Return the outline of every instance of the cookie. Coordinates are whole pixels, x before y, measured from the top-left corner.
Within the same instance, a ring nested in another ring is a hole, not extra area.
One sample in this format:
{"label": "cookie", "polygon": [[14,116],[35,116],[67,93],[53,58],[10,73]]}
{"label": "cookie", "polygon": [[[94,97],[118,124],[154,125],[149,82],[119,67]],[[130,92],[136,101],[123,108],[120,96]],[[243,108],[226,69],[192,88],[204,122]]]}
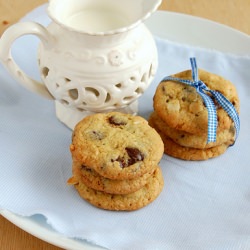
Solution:
{"label": "cookie", "polygon": [[[189,133],[201,135],[207,133],[208,119],[208,113],[203,100],[194,87],[188,85],[183,83],[172,81],[162,81],[157,88],[154,97],[154,109],[162,120],[171,127],[175,129],[184,131]],[[235,86],[229,81],[217,75],[207,72],[203,70],[199,70],[199,78],[206,84],[209,89],[219,91],[232,103],[239,113],[239,100]],[[215,103],[217,109],[218,131],[225,130],[230,130],[233,122],[224,109]],[[190,69],[172,76],[178,78],[192,80],[192,73]]]}
{"label": "cookie", "polygon": [[187,132],[175,129],[170,127],[163,121],[161,119],[157,114],[158,113],[154,112],[150,115],[149,120],[149,124],[150,126],[159,128],[162,132],[164,134],[168,137],[173,141],[178,144],[185,147],[190,147],[200,149],[209,148],[220,145],[225,143],[229,144],[233,144],[235,139],[235,128],[233,123],[230,128],[231,129],[220,130],[222,131],[217,131],[217,135],[216,142],[213,142],[207,143],[207,133],[200,135],[191,134]]}
{"label": "cookie", "polygon": [[216,157],[222,154],[226,151],[230,144],[228,143],[224,143],[220,145],[214,147],[202,149],[192,148],[188,147],[184,147],[176,143],[163,133],[163,131],[155,126],[155,127],[160,135],[164,143],[164,150],[165,154],[166,154],[173,157],[184,160],[196,161],[201,160],[205,160]]}
{"label": "cookie", "polygon": [[163,154],[164,146],[160,136],[158,134],[153,128],[149,126],[147,121],[143,117],[116,112],[111,112],[109,113],[101,113],[88,116],[78,123],[75,128],[72,137],[72,143],[70,146],[73,160],[77,161],[86,166],[90,166],[99,174],[104,177],[111,179],[133,179],[149,172],[157,166]]}
{"label": "cookie", "polygon": [[73,174],[75,177],[75,179],[79,180],[85,184],[86,186],[96,190],[102,191],[107,193],[116,194],[126,194],[134,192],[138,190],[144,186],[147,182],[149,177],[151,176],[155,169],[154,169],[147,173],[134,179],[122,180],[116,180],[110,179],[103,177],[91,168],[85,166],[78,162],[73,162]]}
{"label": "cookie", "polygon": [[148,180],[148,182],[140,189],[135,192],[128,194],[120,195],[122,194],[110,194],[87,187],[83,182],[79,181],[75,186],[80,196],[91,204],[97,207],[108,210],[125,211],[136,210],[145,206],[154,201],[158,197],[162,190],[164,183],[161,171],[159,167],[157,168]]}

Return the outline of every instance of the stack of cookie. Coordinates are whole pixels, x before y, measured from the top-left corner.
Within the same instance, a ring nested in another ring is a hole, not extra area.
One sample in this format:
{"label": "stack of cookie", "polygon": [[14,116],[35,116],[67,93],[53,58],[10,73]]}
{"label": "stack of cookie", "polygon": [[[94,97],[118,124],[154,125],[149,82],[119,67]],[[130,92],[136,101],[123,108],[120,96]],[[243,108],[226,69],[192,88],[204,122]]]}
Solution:
{"label": "stack of cookie", "polygon": [[[217,111],[218,124],[217,131],[217,137],[216,142],[207,143],[208,112],[203,100],[194,87],[190,86],[186,84],[174,81],[162,81],[157,88],[154,97],[154,110],[149,119],[149,124],[158,131],[164,143],[164,149],[165,153],[171,156],[185,160],[204,160],[218,156],[225,152],[229,145],[233,144],[235,137],[235,127],[233,122],[224,109],[215,103]],[[224,95],[234,106],[239,114],[239,100],[235,86],[229,81],[217,75],[207,72],[203,70],[199,70],[199,78],[206,84],[209,89],[218,91]],[[189,70],[173,75],[173,77],[183,79],[192,80],[192,72]]]}
{"label": "stack of cookie", "polygon": [[157,198],[161,191],[164,183],[160,167],[158,165],[164,151],[164,147],[161,138],[155,130],[149,126],[146,120],[141,117],[117,112],[109,112],[111,113],[89,115],[77,124],[73,132],[72,141],[70,148],[72,154],[73,164],[73,175],[68,181],[69,184],[73,184],[82,198],[83,198],[93,205],[104,209],[113,210],[135,210],[145,206]]}

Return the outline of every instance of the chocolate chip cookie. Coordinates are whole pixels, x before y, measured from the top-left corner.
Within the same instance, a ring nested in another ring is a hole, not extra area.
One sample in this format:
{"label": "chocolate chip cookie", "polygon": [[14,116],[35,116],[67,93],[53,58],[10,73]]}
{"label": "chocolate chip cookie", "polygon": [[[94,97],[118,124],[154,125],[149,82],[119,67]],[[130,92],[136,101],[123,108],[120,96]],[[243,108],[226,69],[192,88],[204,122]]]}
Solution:
{"label": "chocolate chip cookie", "polygon": [[75,184],[76,189],[81,197],[93,205],[100,208],[108,210],[120,210],[118,211],[128,210],[126,211],[136,210],[145,206],[154,201],[158,197],[162,190],[164,182],[162,175],[161,170],[158,166],[153,173],[148,179],[147,183],[141,188],[135,192],[127,194],[113,194],[107,193],[100,191],[88,187],[81,181]]}
{"label": "chocolate chip cookie", "polygon": [[88,187],[96,190],[106,192],[104,193],[119,194],[126,194],[134,192],[138,190],[144,186],[148,181],[149,177],[152,175],[155,170],[156,169],[153,169],[149,172],[137,178],[133,179],[115,180],[106,178],[98,174],[93,168],[85,166],[78,162],[73,162],[73,173],[74,179],[83,183]]}
{"label": "chocolate chip cookie", "polygon": [[[169,126],[175,129],[198,135],[207,134],[208,118],[208,112],[203,100],[194,87],[188,85],[183,83],[172,81],[162,81],[157,88],[154,97],[154,108],[160,118]],[[217,75],[199,69],[199,78],[206,84],[209,89],[218,91],[224,95],[234,106],[239,113],[239,100],[235,86],[229,81]],[[230,130],[233,122],[224,109],[219,105],[217,105],[215,100],[215,104],[217,109],[218,131],[225,130]],[[192,74],[191,69],[174,75],[173,77],[190,80],[192,80]]]}
{"label": "chocolate chip cookie", "polygon": [[101,176],[111,179],[133,179],[143,175],[151,171],[157,166],[163,154],[164,148],[161,138],[155,130],[149,126],[147,121],[143,117],[115,112],[108,113],[102,113],[91,115],[85,118],[77,124],[73,132],[72,141],[70,148],[73,160],[77,161],[86,166],[90,166]]}
{"label": "chocolate chip cookie", "polygon": [[201,135],[192,134],[184,131],[175,129],[169,126],[158,116],[156,112],[154,112],[150,115],[149,120],[149,125],[150,125],[155,128],[155,127],[159,128],[162,132],[164,134],[174,142],[184,147],[188,147],[200,149],[210,148],[216,146],[226,143],[227,144],[233,144],[235,139],[235,128],[233,123],[230,128],[231,129],[226,129],[218,131],[217,132],[217,137],[216,142],[213,142],[207,143],[207,133],[205,133]]}
{"label": "chocolate chip cookie", "polygon": [[220,145],[209,148],[197,149],[198,148],[185,147],[178,144],[168,137],[161,129],[154,125],[154,127],[160,135],[164,143],[164,153],[168,155],[179,159],[186,160],[194,161],[205,160],[216,157],[222,154],[226,151],[230,144],[230,143],[227,142]]}

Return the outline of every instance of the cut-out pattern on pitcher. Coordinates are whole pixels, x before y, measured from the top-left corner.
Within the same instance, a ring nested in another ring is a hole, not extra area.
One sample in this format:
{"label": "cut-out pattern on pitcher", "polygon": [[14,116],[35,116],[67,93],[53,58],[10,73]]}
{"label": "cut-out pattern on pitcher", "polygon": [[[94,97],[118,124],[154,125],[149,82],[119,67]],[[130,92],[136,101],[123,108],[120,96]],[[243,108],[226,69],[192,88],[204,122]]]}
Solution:
{"label": "cut-out pattern on pitcher", "polygon": [[[118,82],[114,82],[112,76],[105,79],[98,79],[98,84],[91,82],[91,79],[84,78],[83,76],[79,76],[79,78],[67,76],[59,76],[60,72],[54,72],[47,67],[41,67],[42,76],[45,83],[50,82],[50,93],[65,106],[77,109],[79,111],[91,111],[99,108],[99,111],[104,111],[107,109],[112,109],[121,108],[136,100],[141,95],[142,95],[150,83],[156,71],[157,62],[153,62],[142,66],[129,73]],[[51,83],[53,78],[56,81],[52,85]],[[57,74],[58,80],[53,77]]]}

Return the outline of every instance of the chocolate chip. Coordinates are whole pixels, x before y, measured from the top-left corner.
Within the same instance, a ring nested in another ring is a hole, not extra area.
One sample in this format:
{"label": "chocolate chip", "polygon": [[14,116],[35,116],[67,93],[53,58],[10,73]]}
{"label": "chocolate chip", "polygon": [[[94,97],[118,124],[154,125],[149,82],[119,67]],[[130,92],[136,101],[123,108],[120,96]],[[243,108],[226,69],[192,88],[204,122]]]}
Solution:
{"label": "chocolate chip", "polygon": [[126,147],[125,149],[129,157],[128,164],[131,165],[139,161],[143,161],[144,157],[143,153],[138,149],[136,148],[132,148]]}
{"label": "chocolate chip", "polygon": [[111,159],[113,160],[110,161],[115,162],[115,161],[119,162],[121,168],[125,168],[129,166],[134,164],[139,161],[143,161],[144,157],[143,153],[139,150],[140,149],[127,147],[125,149],[128,155],[128,159],[127,157],[123,157],[119,156],[116,160]]}
{"label": "chocolate chip", "polygon": [[230,126],[229,132],[232,134],[235,134],[235,128],[233,124]]}
{"label": "chocolate chip", "polygon": [[123,158],[119,156],[115,161],[119,162],[121,168],[123,168],[128,167],[128,163],[126,162],[125,158]]}
{"label": "chocolate chip", "polygon": [[83,164],[82,164],[80,168],[83,170],[85,170],[89,172],[92,172],[92,169]]}
{"label": "chocolate chip", "polygon": [[216,109],[219,109],[220,107],[220,105],[217,101],[214,96],[210,96],[214,104]]}
{"label": "chocolate chip", "polygon": [[120,118],[115,116],[110,116],[108,120],[111,125],[120,126],[128,124],[126,122],[121,120]]}

